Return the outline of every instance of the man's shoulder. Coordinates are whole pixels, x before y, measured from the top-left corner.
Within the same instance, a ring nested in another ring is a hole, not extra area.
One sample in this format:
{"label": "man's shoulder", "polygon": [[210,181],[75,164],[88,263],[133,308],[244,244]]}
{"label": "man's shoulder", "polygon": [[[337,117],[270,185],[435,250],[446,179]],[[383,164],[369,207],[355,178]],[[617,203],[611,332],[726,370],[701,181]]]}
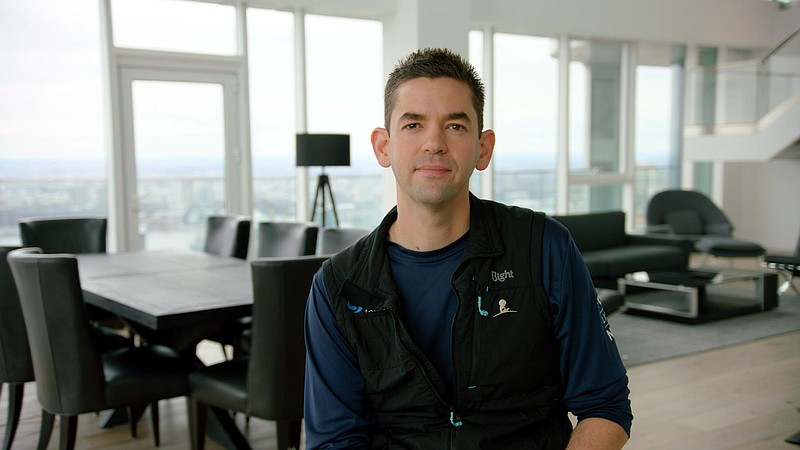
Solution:
{"label": "man's shoulder", "polygon": [[521,220],[528,221],[533,220],[533,215],[538,214],[543,217],[543,230],[542,237],[543,241],[565,241],[569,239],[569,231],[559,221],[542,211],[537,211],[527,208],[485,199],[477,199],[484,214],[494,217],[498,224],[502,224],[506,221],[516,222]]}

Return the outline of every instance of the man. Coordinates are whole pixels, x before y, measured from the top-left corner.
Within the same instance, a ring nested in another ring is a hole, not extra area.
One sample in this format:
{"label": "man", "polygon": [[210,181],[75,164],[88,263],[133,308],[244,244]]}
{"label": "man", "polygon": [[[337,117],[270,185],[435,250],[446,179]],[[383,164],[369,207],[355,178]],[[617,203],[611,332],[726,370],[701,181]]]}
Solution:
{"label": "man", "polygon": [[[632,417],[628,398],[627,377],[586,268],[567,230],[555,221],[528,210],[477,199],[468,192],[472,171],[488,167],[495,143],[495,132],[483,129],[484,88],[471,65],[448,50],[426,49],[411,54],[391,73],[385,88],[385,127],[372,131],[372,145],[380,166],[392,168],[397,184],[397,204],[374,232],[325,263],[313,282],[306,314],[307,357],[305,415],[307,449],[479,449],[619,449],[627,441]],[[567,410],[575,414],[579,422],[573,431]]]}

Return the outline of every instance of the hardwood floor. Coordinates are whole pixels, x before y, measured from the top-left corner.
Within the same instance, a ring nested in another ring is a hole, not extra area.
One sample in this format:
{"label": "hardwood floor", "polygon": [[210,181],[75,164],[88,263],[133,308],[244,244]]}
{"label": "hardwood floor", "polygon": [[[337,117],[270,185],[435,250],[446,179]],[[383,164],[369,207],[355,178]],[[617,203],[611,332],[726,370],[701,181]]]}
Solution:
{"label": "hardwood floor", "polygon": [[632,405],[635,416],[631,439],[626,449],[798,449],[796,445],[785,443],[785,439],[800,430],[800,331],[712,351],[633,367],[629,372]]}
{"label": "hardwood floor", "polygon": [[[800,331],[734,346],[634,367],[629,370],[631,395],[635,418],[631,439],[625,449],[680,449],[793,450],[799,447],[783,441],[800,429]],[[126,426],[104,429],[97,428],[98,419],[93,413],[80,416],[77,449],[107,449],[136,450],[153,448],[149,418],[140,421],[138,438],[132,439]],[[161,450],[184,450],[189,448],[184,399],[161,402]],[[28,383],[22,415],[13,449],[34,449],[38,440],[39,412],[35,396],[35,383]],[[237,421],[241,424],[254,449],[276,449],[273,422],[251,419],[249,427],[244,427],[243,417],[239,416]],[[7,392],[4,388],[0,409],[0,434],[4,434],[7,409]],[[56,449],[58,440],[58,421],[48,449]],[[206,448],[216,450],[222,447],[208,440]],[[208,348],[207,352],[211,355],[218,349]]]}

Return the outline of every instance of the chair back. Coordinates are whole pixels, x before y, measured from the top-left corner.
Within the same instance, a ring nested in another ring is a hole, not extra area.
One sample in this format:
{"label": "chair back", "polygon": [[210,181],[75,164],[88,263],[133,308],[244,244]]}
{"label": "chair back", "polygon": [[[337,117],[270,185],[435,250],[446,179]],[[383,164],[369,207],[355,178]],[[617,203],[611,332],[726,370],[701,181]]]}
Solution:
{"label": "chair back", "polygon": [[247,258],[248,247],[251,225],[251,221],[249,217],[238,215],[212,215],[207,218],[207,224],[204,251],[213,255],[232,257],[243,259]]}
{"label": "chair back", "polygon": [[697,191],[683,190],[667,190],[655,194],[648,203],[646,214],[647,227],[668,226],[673,234],[692,236],[702,236],[706,235],[730,237],[733,231],[733,226],[725,214],[704,194]]}
{"label": "chair back", "polygon": [[248,414],[270,420],[288,419],[300,420],[303,416],[303,404],[305,361],[304,331],[304,313],[313,277],[327,257],[305,256],[292,258],[270,258],[256,259],[251,262],[254,296],[252,337],[247,380],[248,402]]}
{"label": "chair back", "polygon": [[0,382],[22,383],[34,380],[34,375],[28,339],[18,294],[7,258],[8,253],[19,248],[0,246]]}
{"label": "chair back", "polygon": [[23,247],[38,247],[45,253],[70,253],[74,254],[89,253],[106,253],[107,218],[102,217],[45,217],[22,219],[18,222]]}
{"label": "chair back", "polygon": [[354,244],[360,239],[370,233],[371,229],[361,228],[332,228],[325,227],[320,230],[317,253],[319,255],[329,255],[337,253]]}
{"label": "chair back", "polygon": [[37,396],[43,409],[53,414],[77,414],[105,409],[103,365],[92,334],[82,295],[76,257],[67,254],[43,255],[36,248],[24,248],[10,252],[8,258],[18,291],[28,337],[37,387]]}
{"label": "chair back", "polygon": [[256,243],[253,257],[292,257],[310,255],[315,255],[318,229],[314,223],[292,222],[259,222],[256,232]]}

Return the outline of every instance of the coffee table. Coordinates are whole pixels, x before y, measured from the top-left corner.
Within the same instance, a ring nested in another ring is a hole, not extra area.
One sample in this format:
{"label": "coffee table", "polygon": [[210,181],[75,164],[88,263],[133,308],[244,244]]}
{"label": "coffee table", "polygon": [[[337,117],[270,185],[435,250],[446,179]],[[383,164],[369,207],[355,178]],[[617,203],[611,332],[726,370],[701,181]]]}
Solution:
{"label": "coffee table", "polygon": [[[767,310],[778,306],[777,287],[777,276],[773,273],[715,268],[693,268],[688,270],[639,272],[629,274],[618,280],[618,288],[625,296],[626,313],[649,316],[687,323],[698,323]],[[735,287],[734,283],[745,287]]]}

